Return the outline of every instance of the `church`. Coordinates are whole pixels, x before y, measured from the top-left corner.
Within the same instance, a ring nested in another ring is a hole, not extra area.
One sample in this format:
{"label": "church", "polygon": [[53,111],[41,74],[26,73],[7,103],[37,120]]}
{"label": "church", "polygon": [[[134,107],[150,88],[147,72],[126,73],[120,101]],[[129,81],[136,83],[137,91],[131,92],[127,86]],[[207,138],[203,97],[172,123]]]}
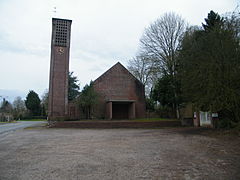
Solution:
{"label": "church", "polygon": [[[106,119],[110,120],[115,119],[127,119],[144,118],[146,110],[144,85],[129,72],[122,64],[118,62],[94,81],[93,83],[93,87],[95,91],[98,95],[98,103],[94,106],[93,110],[93,114],[95,119]],[[73,102],[69,102],[69,119],[80,119],[84,118],[81,109]]]}
{"label": "church", "polygon": [[[94,81],[93,84],[94,89],[99,96],[97,105],[93,108],[94,114],[94,118],[99,119],[106,119],[110,120],[115,119],[127,119],[144,118],[145,116],[146,110],[144,85],[127,70],[122,64],[118,62]],[[52,30],[51,53],[50,75],[49,88],[49,99],[48,116],[49,120],[57,120],[80,119],[83,117],[81,111],[76,103],[72,102],[68,102],[68,84],[69,62],[70,40],[71,20],[54,18],[52,20]]]}

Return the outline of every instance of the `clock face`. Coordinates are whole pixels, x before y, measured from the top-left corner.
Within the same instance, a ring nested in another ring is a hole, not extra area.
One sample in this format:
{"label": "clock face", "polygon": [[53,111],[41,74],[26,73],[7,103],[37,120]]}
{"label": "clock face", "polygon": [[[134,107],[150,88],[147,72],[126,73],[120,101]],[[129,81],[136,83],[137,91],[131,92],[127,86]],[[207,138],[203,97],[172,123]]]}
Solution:
{"label": "clock face", "polygon": [[60,55],[62,55],[64,52],[64,48],[63,47],[59,47],[57,50]]}

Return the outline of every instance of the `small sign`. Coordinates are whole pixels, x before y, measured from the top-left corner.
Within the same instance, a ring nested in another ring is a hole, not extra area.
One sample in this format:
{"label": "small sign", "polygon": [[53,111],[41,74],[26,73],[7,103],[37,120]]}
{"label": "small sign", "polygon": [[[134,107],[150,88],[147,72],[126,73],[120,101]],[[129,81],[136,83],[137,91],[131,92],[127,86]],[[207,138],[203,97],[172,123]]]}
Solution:
{"label": "small sign", "polygon": [[217,118],[218,117],[218,113],[212,113],[212,117]]}

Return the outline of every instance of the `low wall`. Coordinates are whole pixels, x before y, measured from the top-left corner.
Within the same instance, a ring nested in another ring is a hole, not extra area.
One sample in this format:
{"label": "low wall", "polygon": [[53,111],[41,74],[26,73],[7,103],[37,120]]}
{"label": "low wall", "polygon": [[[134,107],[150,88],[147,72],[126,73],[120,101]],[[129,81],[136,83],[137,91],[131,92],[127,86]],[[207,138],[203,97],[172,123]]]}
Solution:
{"label": "low wall", "polygon": [[181,121],[159,121],[147,122],[121,121],[66,121],[62,122],[57,122],[52,125],[51,128],[153,128],[170,127],[174,127],[181,126]]}

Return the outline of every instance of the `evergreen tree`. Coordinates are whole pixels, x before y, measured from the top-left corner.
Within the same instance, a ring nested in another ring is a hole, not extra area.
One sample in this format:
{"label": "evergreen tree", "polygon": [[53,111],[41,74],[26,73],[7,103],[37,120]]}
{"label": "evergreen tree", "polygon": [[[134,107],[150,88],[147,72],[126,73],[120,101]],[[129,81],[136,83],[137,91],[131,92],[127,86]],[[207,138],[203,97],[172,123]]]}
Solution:
{"label": "evergreen tree", "polygon": [[93,84],[91,81],[89,86],[88,84],[84,86],[83,90],[82,90],[78,99],[78,103],[81,108],[85,114],[87,119],[91,119],[92,117],[93,106],[97,104],[98,100],[98,95],[96,91],[94,89]]}
{"label": "evergreen tree", "polygon": [[214,29],[218,29],[221,28],[222,24],[223,26],[223,18],[219,16],[217,12],[216,14],[215,12],[211,10],[208,14],[207,18],[204,19],[206,24],[201,23],[203,24],[202,25],[204,29],[206,32],[210,31]]}
{"label": "evergreen tree", "polygon": [[3,97],[3,101],[0,108],[0,112],[7,113],[11,113],[13,108],[12,109],[12,104],[7,100],[4,98]]}
{"label": "evergreen tree", "polygon": [[79,94],[79,90],[80,88],[78,83],[77,85],[78,80],[76,76],[73,75],[73,72],[70,72],[68,76],[68,100],[70,101],[75,99]]}
{"label": "evergreen tree", "polygon": [[221,118],[228,119],[227,123],[235,122],[240,120],[239,112],[240,106],[240,73],[239,69],[240,65],[240,46],[239,39],[236,35],[234,28],[228,20],[221,18],[218,14],[211,11],[205,20],[206,24],[202,24],[204,28],[196,30],[188,30],[182,42],[182,48],[180,52],[181,75],[183,92],[188,101],[193,102],[198,109],[202,110],[219,112]]}
{"label": "evergreen tree", "polygon": [[25,103],[26,106],[29,111],[30,111],[31,115],[37,116],[40,115],[41,111],[41,107],[40,102],[41,102],[39,97],[37,93],[32,90],[30,90],[26,98]]}

